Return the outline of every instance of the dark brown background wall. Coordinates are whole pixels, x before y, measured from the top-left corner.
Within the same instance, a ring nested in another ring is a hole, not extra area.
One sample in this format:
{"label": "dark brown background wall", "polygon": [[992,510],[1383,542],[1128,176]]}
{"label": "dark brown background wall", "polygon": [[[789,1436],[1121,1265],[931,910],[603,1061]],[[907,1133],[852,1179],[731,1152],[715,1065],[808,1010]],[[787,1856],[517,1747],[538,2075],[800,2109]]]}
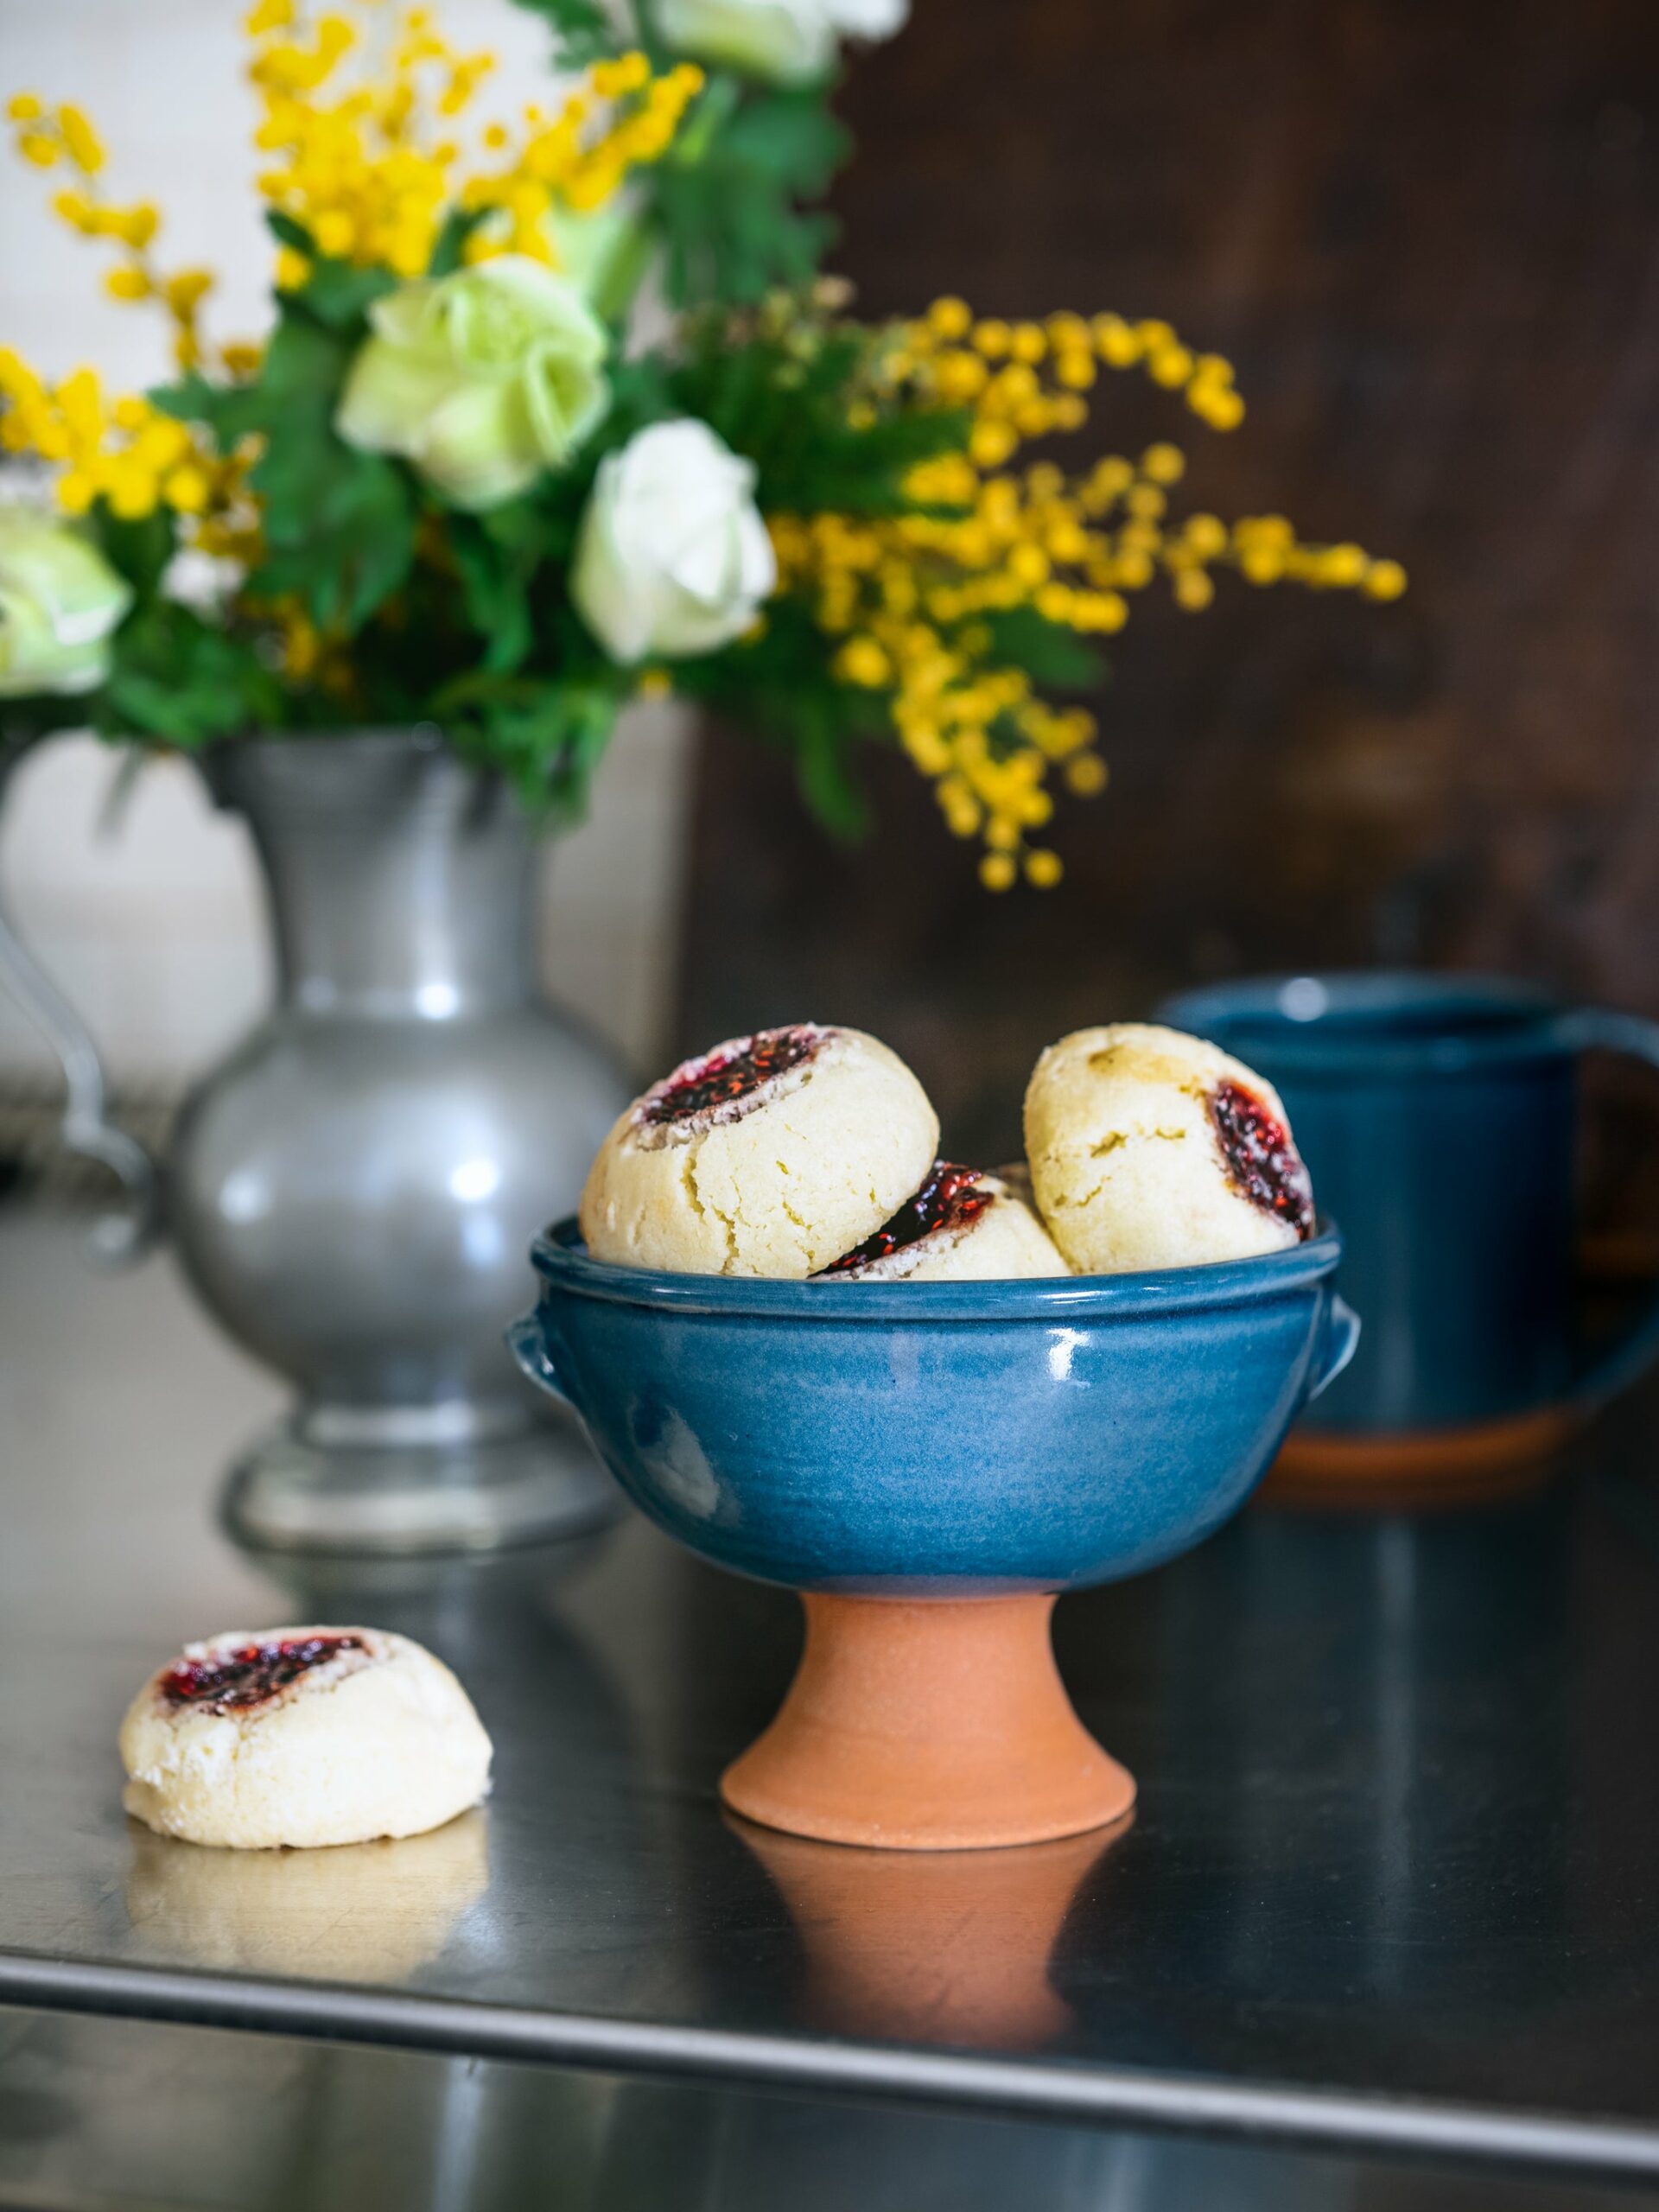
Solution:
{"label": "dark brown background wall", "polygon": [[1286,510],[1310,537],[1355,537],[1408,563],[1412,592],[1389,608],[1232,583],[1201,617],[1141,601],[1100,705],[1114,783],[1103,799],[1064,804],[1057,839],[1069,873],[1058,891],[988,897],[902,761],[872,760],[880,827],[864,849],[836,850],[799,814],[786,772],[740,741],[713,734],[703,756],[680,1024],[687,1046],[766,1020],[811,1015],[871,1026],[911,1057],[940,1102],[950,1147],[971,1159],[1011,1149],[1024,1076],[1041,1045],[1077,1024],[1140,1012],[1182,981],[1264,968],[1401,961],[1502,968],[1659,1011],[1659,10],[1641,0],[918,0],[906,35],[861,60],[843,103],[861,148],[838,194],[846,268],[868,312],[904,311],[957,289],[987,314],[1107,308],[1161,315],[1235,359],[1251,412],[1242,431],[1221,439],[1122,378],[1104,385],[1089,437],[1100,448],[1171,433],[1189,445],[1192,499],[1224,512]]}

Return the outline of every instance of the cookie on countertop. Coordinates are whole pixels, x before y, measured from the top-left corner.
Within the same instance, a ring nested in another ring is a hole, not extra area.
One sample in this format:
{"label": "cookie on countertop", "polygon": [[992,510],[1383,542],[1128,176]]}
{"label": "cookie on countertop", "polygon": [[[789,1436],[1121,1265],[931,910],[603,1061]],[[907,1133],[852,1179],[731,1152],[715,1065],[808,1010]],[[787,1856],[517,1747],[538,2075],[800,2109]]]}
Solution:
{"label": "cookie on countertop", "polygon": [[248,1848],[338,1845],[414,1834],[441,1826],[486,1796],[493,1746],[464,1689],[449,1669],[416,1642],[377,1629],[314,1626],[226,1633],[192,1644],[156,1672],[134,1700],[120,1729],[120,1751],[130,1778],[123,1799],[128,1811],[159,1833],[200,1844]]}

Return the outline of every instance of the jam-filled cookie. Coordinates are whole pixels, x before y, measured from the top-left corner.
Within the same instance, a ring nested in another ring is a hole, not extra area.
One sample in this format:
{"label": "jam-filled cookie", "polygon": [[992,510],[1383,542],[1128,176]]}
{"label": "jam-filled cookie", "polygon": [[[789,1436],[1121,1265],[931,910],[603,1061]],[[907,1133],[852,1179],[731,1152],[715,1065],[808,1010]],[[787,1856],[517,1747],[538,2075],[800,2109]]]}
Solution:
{"label": "jam-filled cookie", "polygon": [[878,1231],[819,1273],[821,1281],[896,1281],[1001,1280],[1063,1275],[1069,1272],[1065,1261],[1029,1206],[999,1177],[937,1160],[922,1185]]}
{"label": "jam-filled cookie", "polygon": [[150,1679],[129,1708],[119,1737],[128,1777],[125,1808],[157,1832],[200,1844],[250,1848],[337,1845],[416,1834],[448,1821],[488,1793],[492,1745],[455,1675],[422,1646],[402,1636],[365,1628],[304,1627],[225,1634],[188,1646]]}
{"label": "jam-filled cookie", "polygon": [[804,1279],[876,1231],[925,1178],[938,1138],[938,1117],[915,1076],[885,1045],[857,1030],[805,1023],[731,1040],[683,1064],[621,1115],[594,1161],[581,1200],[580,1226],[595,1258],[641,1268]]}
{"label": "jam-filled cookie", "polygon": [[1163,1027],[1126,1022],[1075,1033],[1044,1052],[1031,1077],[1025,1105],[1027,1149],[1037,1202],[1052,1236],[1076,1272],[1090,1274],[1177,1267],[1261,1255],[1292,1246],[1312,1233],[1314,1218],[1312,1188],[1278,1094],[1263,1078],[1211,1044]]}

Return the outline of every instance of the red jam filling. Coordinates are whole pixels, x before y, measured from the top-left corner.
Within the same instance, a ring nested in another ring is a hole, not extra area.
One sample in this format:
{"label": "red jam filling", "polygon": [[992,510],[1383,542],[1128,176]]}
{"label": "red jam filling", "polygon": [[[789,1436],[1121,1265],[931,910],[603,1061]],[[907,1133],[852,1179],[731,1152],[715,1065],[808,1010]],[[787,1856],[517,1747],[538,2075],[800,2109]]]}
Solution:
{"label": "red jam filling", "polygon": [[1238,1084],[1223,1082],[1211,1096],[1211,1112],[1229,1173],[1236,1187],[1255,1205],[1290,1224],[1304,1240],[1312,1233],[1314,1217],[1310,1178],[1286,1128],[1266,1109],[1260,1098]]}
{"label": "red jam filling", "polygon": [[913,1245],[932,1233],[965,1228],[993,1203],[996,1193],[988,1186],[980,1171],[937,1160],[925,1182],[886,1224],[860,1245],[818,1272],[821,1277],[852,1271]]}
{"label": "red jam filling", "polygon": [[200,1659],[182,1658],[161,1678],[161,1693],[174,1704],[200,1707],[219,1714],[251,1709],[274,1698],[309,1671],[346,1652],[367,1652],[362,1638],[344,1633],[268,1643],[252,1643]]}
{"label": "red jam filling", "polygon": [[658,1127],[690,1119],[744,1099],[770,1080],[807,1062],[817,1052],[824,1033],[810,1026],[798,1026],[762,1032],[690,1063],[647,1095],[639,1110],[640,1121]]}

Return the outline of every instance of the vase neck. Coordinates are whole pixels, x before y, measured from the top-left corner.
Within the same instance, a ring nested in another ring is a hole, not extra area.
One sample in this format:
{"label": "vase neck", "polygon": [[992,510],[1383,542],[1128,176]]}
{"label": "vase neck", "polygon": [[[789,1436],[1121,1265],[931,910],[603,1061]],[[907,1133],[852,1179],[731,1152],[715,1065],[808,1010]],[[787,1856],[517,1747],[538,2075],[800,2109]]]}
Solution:
{"label": "vase neck", "polygon": [[355,737],[249,741],[226,750],[210,771],[217,796],[245,815],[264,866],[276,943],[281,1002],[304,1012],[444,1020],[523,1002],[534,993],[532,842],[524,817],[499,782],[467,767],[435,741],[378,732]]}

